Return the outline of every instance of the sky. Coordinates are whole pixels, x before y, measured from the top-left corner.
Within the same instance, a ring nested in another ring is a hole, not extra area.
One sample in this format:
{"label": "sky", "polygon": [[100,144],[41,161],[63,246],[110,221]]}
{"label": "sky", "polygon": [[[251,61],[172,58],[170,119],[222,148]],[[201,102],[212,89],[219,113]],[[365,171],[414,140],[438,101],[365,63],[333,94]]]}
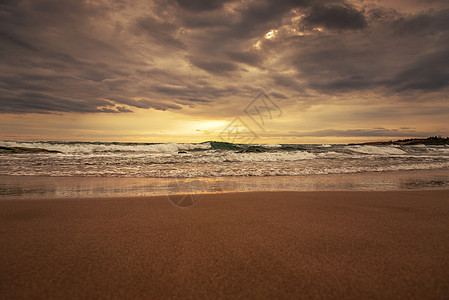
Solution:
{"label": "sky", "polygon": [[132,0],[1,0],[0,8],[0,140],[116,141],[121,142],[201,142],[209,140],[240,141],[250,138],[251,142],[266,143],[342,143],[440,135],[449,137],[449,0],[220,0]]}

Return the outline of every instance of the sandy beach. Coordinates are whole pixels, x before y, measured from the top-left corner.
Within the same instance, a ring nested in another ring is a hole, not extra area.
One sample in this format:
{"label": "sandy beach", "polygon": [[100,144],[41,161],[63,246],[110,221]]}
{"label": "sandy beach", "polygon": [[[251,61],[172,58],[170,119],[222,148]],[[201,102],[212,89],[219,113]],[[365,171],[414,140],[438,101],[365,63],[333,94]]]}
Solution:
{"label": "sandy beach", "polygon": [[39,299],[48,298],[83,299],[114,298],[118,299],[153,298],[162,299],[189,298],[200,299],[271,298],[394,299],[449,299],[449,193],[448,189],[431,191],[345,192],[263,192],[211,194],[202,195],[196,205],[186,209],[175,207],[164,197],[0,200],[0,299]]}

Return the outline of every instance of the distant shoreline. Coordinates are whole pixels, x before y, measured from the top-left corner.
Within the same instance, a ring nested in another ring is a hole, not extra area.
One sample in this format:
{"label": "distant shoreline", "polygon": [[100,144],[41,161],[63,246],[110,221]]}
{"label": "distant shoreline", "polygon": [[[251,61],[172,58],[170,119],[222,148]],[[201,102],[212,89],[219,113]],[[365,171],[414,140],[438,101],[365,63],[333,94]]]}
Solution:
{"label": "distant shoreline", "polygon": [[449,145],[449,137],[443,138],[445,137],[429,137],[427,138],[417,138],[407,139],[392,141],[379,141],[375,142],[355,143],[351,143],[347,145],[403,145]]}

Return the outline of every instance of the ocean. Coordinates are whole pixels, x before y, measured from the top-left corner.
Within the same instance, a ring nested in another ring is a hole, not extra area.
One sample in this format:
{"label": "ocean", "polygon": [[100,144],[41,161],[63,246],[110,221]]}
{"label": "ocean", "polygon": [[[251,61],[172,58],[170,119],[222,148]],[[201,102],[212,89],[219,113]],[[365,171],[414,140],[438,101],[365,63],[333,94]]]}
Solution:
{"label": "ocean", "polygon": [[390,145],[386,146],[329,144],[273,144],[243,145],[215,142],[193,143],[115,143],[93,142],[61,142],[57,141],[37,142],[1,141],[0,146],[11,147],[39,148],[57,151],[61,153],[32,153],[0,154],[0,196],[26,198],[118,196],[132,196],[211,193],[241,191],[279,191],[356,190],[396,190],[449,188],[449,145]]}
{"label": "ocean", "polygon": [[[449,145],[425,146],[427,145],[387,146],[357,145],[284,144],[280,145],[236,145],[216,142],[194,143],[114,143],[92,142],[32,142],[2,141],[0,146],[9,147],[29,147],[60,151],[62,153],[42,153],[0,154],[0,175],[15,175],[95,177],[181,178],[196,178],[230,176],[280,176],[377,172],[400,170],[423,170],[449,168]],[[249,147],[263,152],[240,151]]]}

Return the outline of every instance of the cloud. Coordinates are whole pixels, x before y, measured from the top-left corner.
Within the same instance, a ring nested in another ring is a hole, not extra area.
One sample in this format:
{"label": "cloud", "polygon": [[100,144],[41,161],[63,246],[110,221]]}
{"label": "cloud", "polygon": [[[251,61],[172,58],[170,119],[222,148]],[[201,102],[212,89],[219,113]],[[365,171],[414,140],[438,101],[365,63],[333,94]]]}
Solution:
{"label": "cloud", "polygon": [[142,33],[150,38],[151,43],[156,43],[155,47],[165,46],[180,49],[185,49],[186,45],[174,37],[177,28],[176,24],[168,22],[164,20],[158,20],[150,15],[139,18],[136,22],[134,31],[138,34]]}
{"label": "cloud", "polygon": [[310,12],[304,19],[304,23],[314,26],[323,26],[328,29],[335,29],[339,30],[350,29],[361,29],[367,27],[367,22],[364,15],[359,11],[353,7],[347,5],[343,6],[338,5],[326,6],[320,5],[316,5],[312,7]]}
{"label": "cloud", "polygon": [[372,129],[361,129],[339,130],[331,129],[321,130],[302,132],[290,132],[287,136],[308,137],[427,137],[433,134],[430,132],[420,132],[415,130],[403,129],[400,130],[398,129],[374,128]]}
{"label": "cloud", "polygon": [[431,53],[420,58],[406,69],[399,73],[393,80],[386,83],[386,84],[394,86],[398,91],[411,90],[439,90],[449,86],[449,49],[441,51],[435,53]]}
{"label": "cloud", "polygon": [[204,58],[190,56],[188,59],[191,63],[193,65],[207,72],[218,75],[224,75],[229,73],[230,72],[238,70],[238,66],[230,62],[220,60],[208,59],[202,59]]}
{"label": "cloud", "polygon": [[319,34],[307,36],[300,40],[290,40],[290,48],[295,47],[301,51],[292,51],[286,63],[290,62],[296,68],[297,74],[296,78],[304,80],[309,89],[325,93],[337,93],[382,89],[392,93],[398,93],[414,90],[420,93],[430,90],[443,90],[449,87],[447,68],[449,67],[446,53],[449,53],[449,43],[443,41],[449,36],[449,27],[446,20],[449,19],[449,10],[444,11],[420,13],[421,17],[428,21],[422,21],[418,29],[411,31],[403,32],[403,27],[409,28],[407,24],[416,22],[417,15],[402,15],[398,13],[388,15],[376,20],[371,20],[370,27],[358,32],[350,34],[346,32]]}
{"label": "cloud", "polygon": [[394,32],[398,35],[410,35],[415,36],[432,35],[437,34],[440,32],[449,30],[449,22],[448,18],[449,14],[449,9],[445,9],[440,11],[431,11],[423,12],[416,14],[412,15],[400,16],[393,21],[391,25]]}
{"label": "cloud", "polygon": [[0,111],[2,113],[38,113],[59,112],[82,112],[86,113],[93,112],[110,112],[114,111],[113,106],[109,101],[102,100],[88,101],[73,99],[66,97],[56,97],[44,93],[30,92],[19,93],[17,96],[6,96],[2,97],[3,101]]}
{"label": "cloud", "polygon": [[247,65],[254,66],[260,66],[263,60],[263,59],[258,52],[254,51],[244,51],[240,52],[236,51],[226,51],[225,53],[229,59],[233,60],[235,62],[243,63]]}
{"label": "cloud", "polygon": [[202,12],[206,11],[215,10],[222,7],[224,3],[229,2],[229,0],[176,0],[176,3],[182,8],[196,12]]}
{"label": "cloud", "polygon": [[[386,1],[298,0],[284,0],[184,1],[178,0],[128,1],[37,0],[3,1],[0,5],[0,67],[0,113],[63,113],[67,112],[90,113],[129,113],[137,109],[176,110],[181,113],[188,108],[189,113],[239,115],[242,101],[250,100],[255,91],[263,89],[274,91],[273,97],[301,102],[327,104],[347,98],[356,99],[368,94],[378,94],[402,105],[413,99],[424,99],[435,98],[444,100],[449,88],[449,7],[441,1],[423,3],[413,2],[413,11],[407,5],[389,7]],[[274,33],[270,38],[265,37],[268,32]],[[418,10],[422,7],[435,9]]]}

